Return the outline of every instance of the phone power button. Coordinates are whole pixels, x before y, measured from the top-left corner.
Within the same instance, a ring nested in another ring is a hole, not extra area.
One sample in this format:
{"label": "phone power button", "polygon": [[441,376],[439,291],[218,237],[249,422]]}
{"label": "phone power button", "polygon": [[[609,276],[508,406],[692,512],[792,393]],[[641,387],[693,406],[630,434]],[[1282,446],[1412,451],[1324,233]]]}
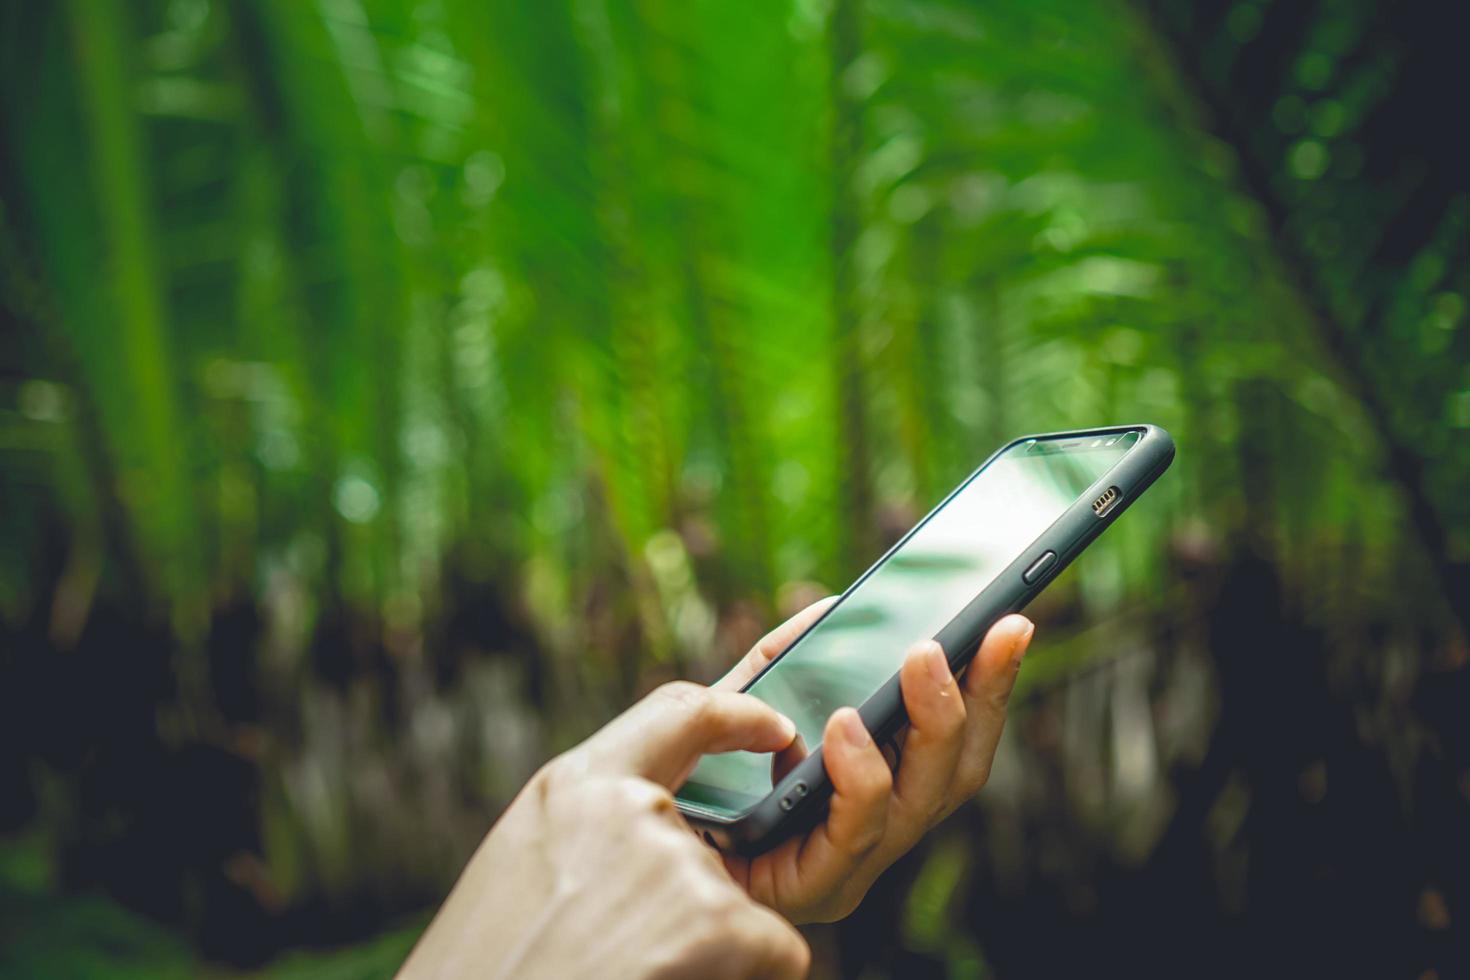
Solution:
{"label": "phone power button", "polygon": [[1027,584],[1033,584],[1041,578],[1052,566],[1058,560],[1055,551],[1048,550],[1036,559],[1023,573],[1023,581]]}

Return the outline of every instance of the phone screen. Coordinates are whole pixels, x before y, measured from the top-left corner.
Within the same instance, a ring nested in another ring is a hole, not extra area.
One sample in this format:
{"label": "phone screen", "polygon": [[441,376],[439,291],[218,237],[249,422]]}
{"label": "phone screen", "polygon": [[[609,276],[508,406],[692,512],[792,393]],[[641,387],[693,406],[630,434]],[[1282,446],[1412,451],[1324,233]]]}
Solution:
{"label": "phone screen", "polygon": [[[910,645],[936,635],[1128,453],[1141,437],[1139,431],[1101,436],[1030,440],[1011,447],[971,477],[944,505],[935,511],[745,690],[792,718],[808,751],[819,745],[827,718],[839,707],[861,705],[897,672]],[[734,751],[704,757],[679,793],[680,799],[719,816],[738,817],[772,790],[772,756]]]}

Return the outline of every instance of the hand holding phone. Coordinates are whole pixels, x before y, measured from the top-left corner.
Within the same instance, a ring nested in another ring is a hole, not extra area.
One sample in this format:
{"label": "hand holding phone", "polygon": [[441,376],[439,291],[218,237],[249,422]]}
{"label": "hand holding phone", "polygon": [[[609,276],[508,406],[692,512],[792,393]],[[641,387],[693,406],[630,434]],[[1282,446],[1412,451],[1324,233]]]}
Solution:
{"label": "hand holding phone", "polygon": [[793,736],[791,721],[747,695],[676,682],[657,689],[582,744],[551,761],[535,775],[492,828],[398,975],[401,980],[483,976],[520,978],[690,976],[798,978],[806,975],[811,956],[804,940],[786,920],[744,894],[677,813],[670,790],[685,779],[702,753],[741,749],[770,752],[789,746]]}
{"label": "hand holding phone", "polygon": [[[852,912],[881,873],[916,844],[923,835],[984,786],[1006,718],[1006,706],[1034,627],[1025,617],[1012,614],[990,629],[968,671],[957,680],[938,645],[928,640],[909,649],[899,675],[909,723],[896,739],[900,750],[894,772],[853,708],[838,709],[824,729],[825,764],[834,788],[825,822],[757,856],[725,855],[726,868],[751,895],[797,923],[835,921]],[[737,690],[751,680],[831,607],[835,596],[809,606],[761,640],[715,688]]]}
{"label": "hand holding phone", "polygon": [[841,766],[825,766],[824,752],[846,752],[856,744],[827,738],[841,734],[853,708],[880,743],[898,734],[910,720],[911,685],[905,682],[904,651],[917,643],[936,643],[952,672],[963,671],[986,632],[1007,614],[1018,612],[1155,481],[1174,457],[1173,440],[1156,426],[1136,425],[1026,437],[1006,445],[982,465],[844,593],[816,615],[782,653],[770,659],[740,689],[772,705],[797,724],[801,747],[774,757],[736,751],[705,757],[678,792],[679,809],[720,848],[749,856],[768,851],[794,835],[805,848],[838,817],[827,813]]}

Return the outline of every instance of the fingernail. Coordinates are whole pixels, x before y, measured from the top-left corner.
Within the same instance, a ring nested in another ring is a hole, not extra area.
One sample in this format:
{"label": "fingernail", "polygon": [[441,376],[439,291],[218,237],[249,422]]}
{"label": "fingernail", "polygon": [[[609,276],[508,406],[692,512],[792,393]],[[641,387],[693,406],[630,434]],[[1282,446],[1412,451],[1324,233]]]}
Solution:
{"label": "fingernail", "polygon": [[781,721],[781,727],[784,740],[788,743],[794,740],[797,735],[797,728],[793,720],[784,715],[778,715]]}
{"label": "fingernail", "polygon": [[844,737],[850,745],[856,748],[862,748],[868,746],[871,742],[871,738],[859,714],[854,710],[843,711],[840,723]]}
{"label": "fingernail", "polygon": [[952,675],[948,662],[942,650],[937,643],[930,643],[924,654],[926,662],[926,668],[934,683],[941,688],[947,688]]}

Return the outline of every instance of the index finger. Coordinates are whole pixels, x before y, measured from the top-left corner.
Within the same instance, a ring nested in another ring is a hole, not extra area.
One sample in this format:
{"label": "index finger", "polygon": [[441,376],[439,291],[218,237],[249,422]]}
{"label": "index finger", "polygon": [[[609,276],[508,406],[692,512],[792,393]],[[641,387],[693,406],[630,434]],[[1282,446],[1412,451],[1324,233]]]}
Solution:
{"label": "index finger", "polygon": [[781,751],[791,744],[797,732],[792,721],[753,696],[708,688],[682,681],[662,685],[595,734],[583,747],[602,771],[619,771],[643,777],[673,790],[684,782],[704,754],[742,750],[765,753]]}

